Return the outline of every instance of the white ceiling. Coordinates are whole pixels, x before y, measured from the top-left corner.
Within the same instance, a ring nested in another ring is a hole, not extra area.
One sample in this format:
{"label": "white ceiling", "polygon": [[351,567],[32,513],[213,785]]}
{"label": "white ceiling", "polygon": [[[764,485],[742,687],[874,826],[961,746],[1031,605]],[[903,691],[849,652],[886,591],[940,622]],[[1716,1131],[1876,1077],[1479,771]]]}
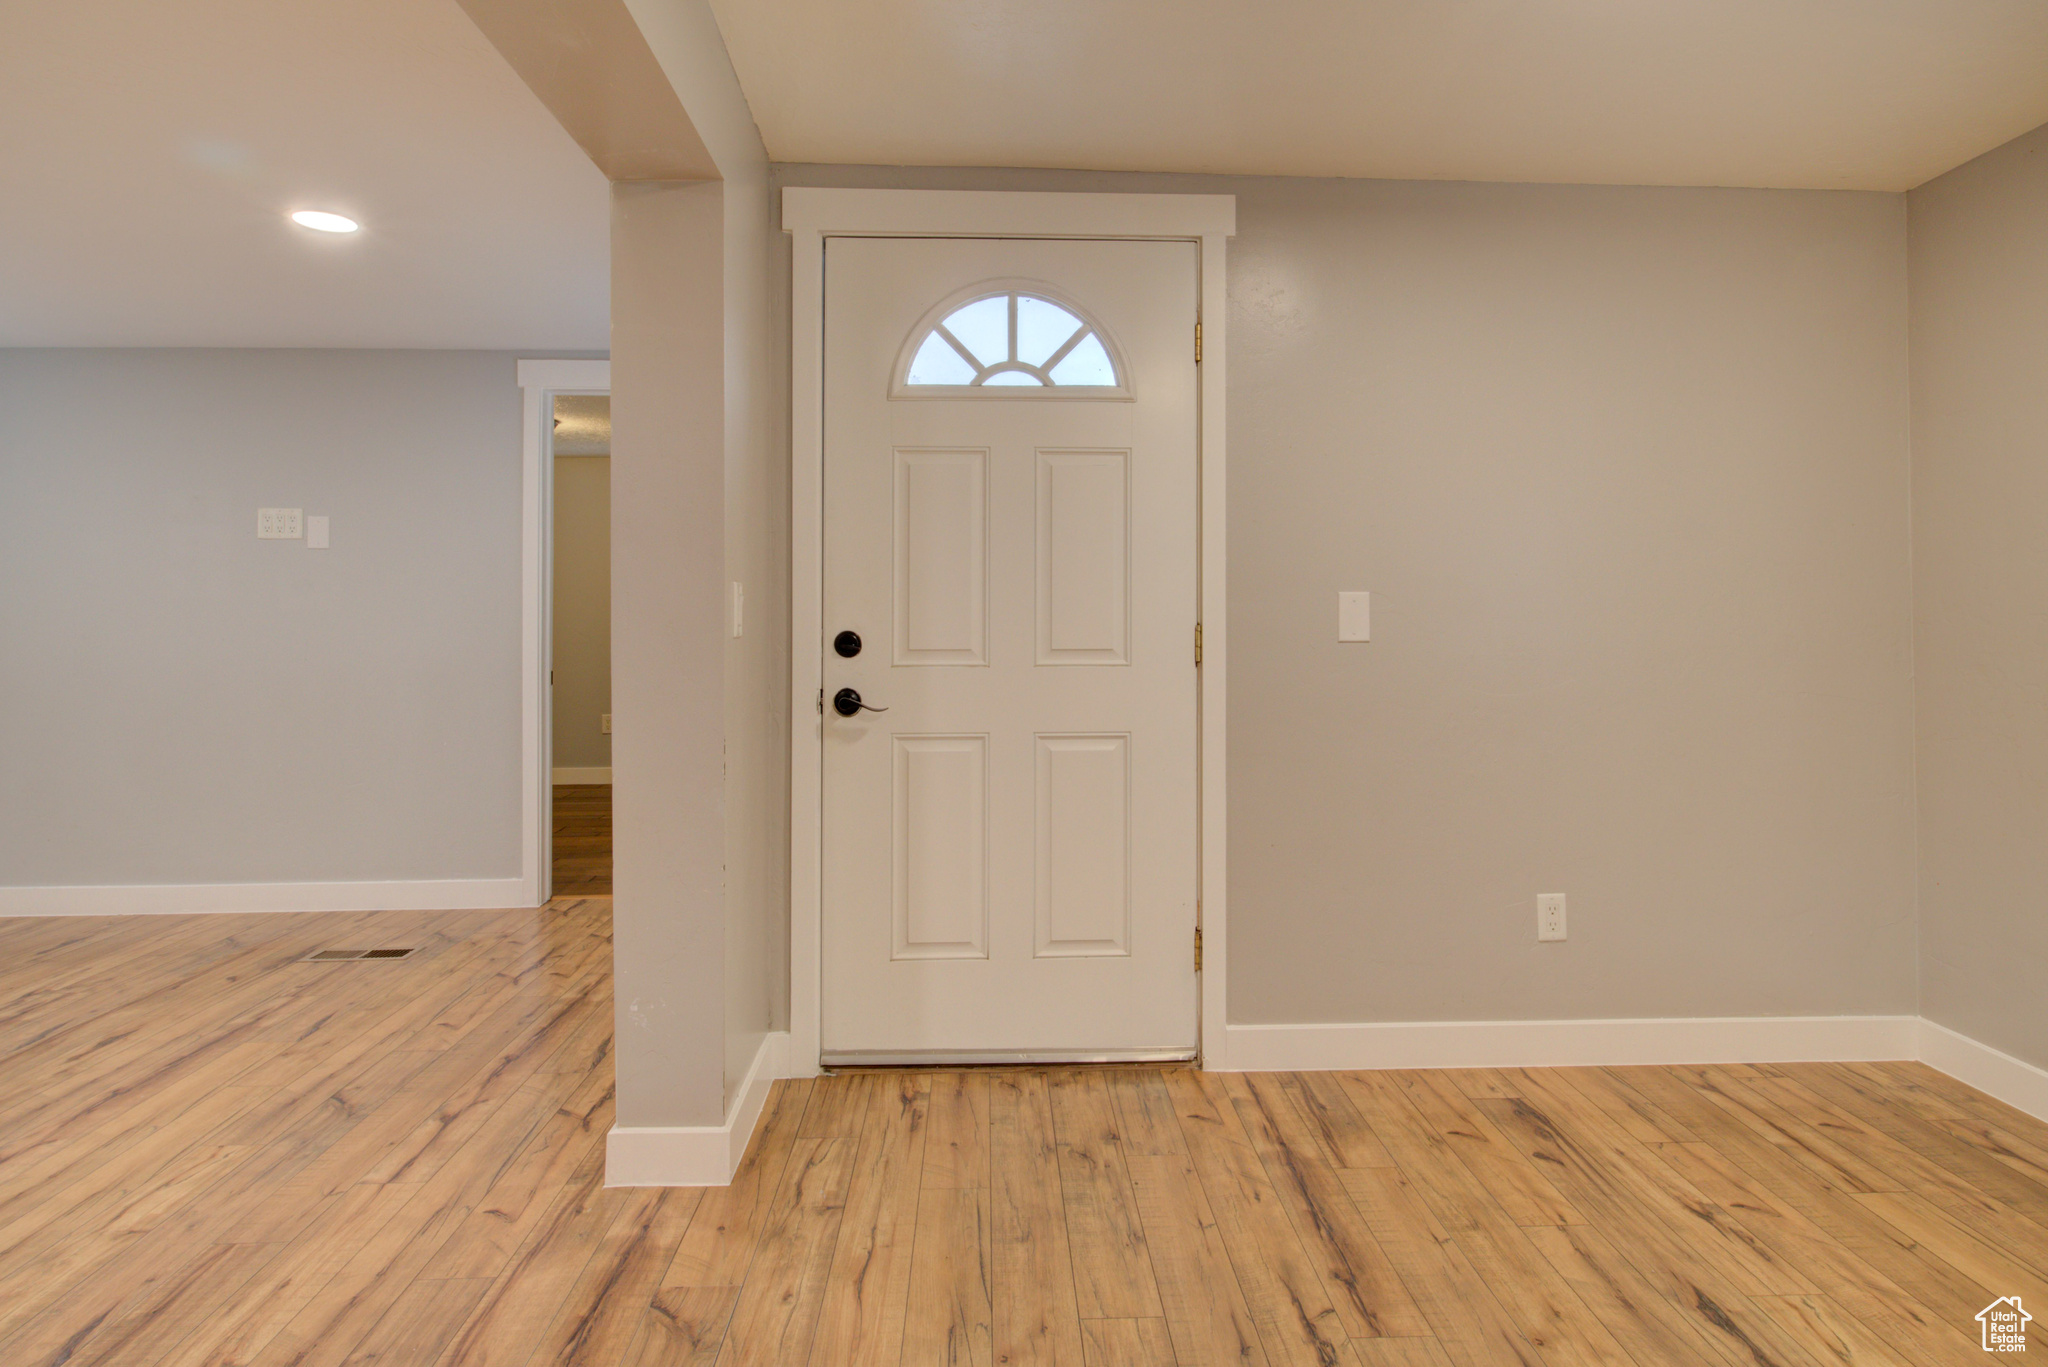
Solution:
{"label": "white ceiling", "polygon": [[713,0],[737,71],[775,161],[1049,167],[1403,178],[1905,190],[2048,120],[2048,0],[1055,0]]}
{"label": "white ceiling", "polygon": [[[733,59],[773,158],[782,161],[986,165],[1495,180],[1905,189],[2048,120],[2048,0],[952,0],[714,0]],[[452,0],[8,0],[0,77],[0,345],[205,345],[602,349],[608,345],[607,190],[601,174]],[[360,235],[328,238],[289,225],[288,210],[335,209],[363,220]]]}
{"label": "white ceiling", "polygon": [[[603,177],[452,0],[7,0],[0,77],[0,345],[205,345],[603,349],[608,345],[608,190]],[[287,211],[312,207],[344,212],[365,225],[349,238],[314,234],[286,222]]]}

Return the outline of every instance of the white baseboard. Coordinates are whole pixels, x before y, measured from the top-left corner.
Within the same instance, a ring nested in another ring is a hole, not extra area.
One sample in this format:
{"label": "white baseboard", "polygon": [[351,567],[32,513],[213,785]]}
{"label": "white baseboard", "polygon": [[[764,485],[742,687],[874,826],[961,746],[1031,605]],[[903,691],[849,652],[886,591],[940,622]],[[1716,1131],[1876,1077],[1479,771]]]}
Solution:
{"label": "white baseboard", "polygon": [[1287,1025],[1237,1025],[1226,1027],[1227,1059],[1204,1061],[1208,1068],[1238,1071],[1293,1071],[1497,1067],[1545,1067],[1774,1062],[1917,1060],[2039,1119],[2048,1120],[2048,1071],[1917,1016],[1855,1016],[1847,1017],[1672,1018],[1495,1022],[1417,1022]]}
{"label": "white baseboard", "polygon": [[607,1138],[606,1186],[720,1186],[728,1184],[747,1147],[773,1084],[786,1069],[789,1033],[776,1031],[765,1037],[722,1125],[687,1127],[613,1127]]}
{"label": "white baseboard", "polygon": [[[2035,1117],[2048,1121],[2048,1072],[1916,1016],[1666,1018],[1495,1022],[1424,1022],[1228,1026],[1226,1060],[1206,1059],[1206,1068],[1244,1071],[1475,1067],[1545,1067],[1778,1062],[1919,1060]],[[609,1186],[726,1185],[743,1156],[775,1079],[817,1069],[789,1057],[790,1036],[776,1032],[765,1037],[723,1125],[694,1127],[615,1127],[608,1136],[606,1181]]]}
{"label": "white baseboard", "polygon": [[537,905],[532,891],[521,878],[371,882],[277,883],[0,887],[0,916],[50,916],[404,910],[450,910],[520,908]]}
{"label": "white baseboard", "polygon": [[552,769],[552,783],[559,785],[609,785],[613,782],[611,766],[599,767],[556,767]]}
{"label": "white baseboard", "polygon": [[1918,1022],[1919,1046],[1916,1057],[1926,1064],[2036,1118],[2048,1121],[2048,1071],[1923,1018]]}
{"label": "white baseboard", "polygon": [[1859,1016],[1855,1017],[1756,1017],[1278,1025],[1234,1025],[1226,1028],[1227,1058],[1206,1065],[1236,1071],[1481,1067],[1605,1066],[1643,1064],[1890,1060],[1915,1058],[1917,1016]]}

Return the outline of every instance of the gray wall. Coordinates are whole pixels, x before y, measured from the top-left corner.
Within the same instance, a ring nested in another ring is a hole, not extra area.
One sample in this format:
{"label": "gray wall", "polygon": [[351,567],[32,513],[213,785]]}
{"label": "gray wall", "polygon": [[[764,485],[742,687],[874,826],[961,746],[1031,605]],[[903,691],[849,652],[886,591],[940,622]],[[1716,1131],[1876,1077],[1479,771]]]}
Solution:
{"label": "gray wall", "polygon": [[[11,350],[0,361],[0,885],[139,884],[515,877],[519,869],[520,397],[511,354],[449,351],[193,350]],[[332,517],[332,549],[254,537],[258,506],[286,506]]]}
{"label": "gray wall", "polygon": [[[786,1017],[787,595],[787,446],[783,436],[786,315],[771,313],[772,206],[766,152],[707,0],[627,0],[627,6],[722,177],[715,221],[678,209],[661,230],[637,237],[649,254],[613,262],[614,323],[646,275],[672,299],[702,309],[711,303],[697,276],[705,247],[717,257],[717,338],[696,335],[705,315],[640,315],[649,358],[686,348],[719,384],[709,393],[679,379],[692,401],[667,410],[694,428],[693,439],[675,447],[689,462],[715,462],[722,502],[667,503],[658,512],[694,531],[707,510],[721,508],[722,575],[700,581],[718,588],[721,625],[730,581],[747,585],[747,624],[743,637],[722,633],[722,707],[712,710],[717,689],[649,698],[648,703],[718,726],[723,749],[722,916],[715,943],[722,1012],[720,1028],[694,1037],[662,1026],[662,1045],[696,1073],[701,1050],[720,1046],[720,1082],[708,1109],[732,1103],[767,1034]],[[619,1115],[665,1113],[685,1094],[666,1079],[644,1098],[621,1068]],[[656,956],[708,954],[713,943],[678,942],[660,934],[643,940],[635,926],[631,940]],[[619,250],[628,191],[614,187],[614,250]],[[663,261],[659,242],[670,232],[671,249],[691,259],[685,266]],[[712,488],[695,482],[713,471],[692,469],[690,494],[702,501]],[[693,1079],[688,1106],[693,1117],[707,1109]],[[662,718],[664,735],[680,735],[684,720]],[[702,197],[671,186],[659,196]],[[665,497],[687,492],[680,483],[659,492]],[[695,979],[699,964],[677,969]]]}
{"label": "gray wall", "polygon": [[723,185],[636,182],[613,185],[612,243],[614,946],[618,1125],[632,1127],[717,1125],[723,1120],[727,1098],[725,668]]}
{"label": "gray wall", "polygon": [[1951,172],[1911,193],[1914,510],[1918,629],[1922,1004],[1926,1017],[2038,1065],[2048,1065],[2048,1013],[2041,1008],[2041,985],[2048,963],[2048,591],[2048,148],[2044,127]]}
{"label": "gray wall", "polygon": [[722,160],[725,270],[725,542],[727,579],[746,586],[743,632],[725,641],[726,961],[725,1091],[730,1107],[768,1031],[787,1028],[788,833],[790,697],[787,389],[787,307],[771,294],[771,262],[787,262],[787,248],[771,254],[770,228],[781,216],[770,200],[767,162],[756,141]]}
{"label": "gray wall", "polygon": [[610,646],[610,458],[605,456],[556,457],[554,470],[552,645],[553,691],[552,762],[555,767],[610,767],[612,738],[601,730],[601,718],[612,710]]}
{"label": "gray wall", "polygon": [[[1912,1012],[1915,1004],[1913,765],[1904,201],[1898,195],[781,167],[781,184],[1232,192],[1241,225],[1230,255],[1230,1019],[1278,1022]],[[1337,590],[1374,593],[1373,643],[1334,643]],[[1534,942],[1535,894],[1569,894],[1569,941]]]}

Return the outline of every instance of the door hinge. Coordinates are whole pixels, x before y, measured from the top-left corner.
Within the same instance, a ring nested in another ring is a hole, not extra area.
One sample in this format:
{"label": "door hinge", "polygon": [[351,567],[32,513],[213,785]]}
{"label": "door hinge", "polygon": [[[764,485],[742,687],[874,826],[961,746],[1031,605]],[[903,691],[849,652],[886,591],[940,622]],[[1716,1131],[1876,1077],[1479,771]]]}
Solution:
{"label": "door hinge", "polygon": [[1203,971],[1203,942],[1202,931],[1198,926],[1194,933],[1194,967],[1197,972]]}
{"label": "door hinge", "polygon": [[1203,631],[1202,624],[1198,622],[1195,626],[1194,633],[1194,663],[1199,667],[1203,661]]}
{"label": "door hinge", "polygon": [[1194,360],[1199,365],[1202,360],[1202,323],[1198,320],[1195,326]]}
{"label": "door hinge", "polygon": [[819,715],[822,715],[824,708],[824,691],[821,687],[818,692],[816,703],[816,709]]}

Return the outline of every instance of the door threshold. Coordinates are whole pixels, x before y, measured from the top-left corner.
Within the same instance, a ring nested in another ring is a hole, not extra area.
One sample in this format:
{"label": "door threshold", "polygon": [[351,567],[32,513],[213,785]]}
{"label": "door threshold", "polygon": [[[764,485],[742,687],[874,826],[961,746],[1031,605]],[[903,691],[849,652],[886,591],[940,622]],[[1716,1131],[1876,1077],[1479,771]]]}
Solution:
{"label": "door threshold", "polygon": [[1192,1063],[1197,1055],[1193,1048],[1153,1050],[881,1051],[826,1051],[821,1055],[820,1066],[829,1071],[882,1068],[956,1069],[963,1067],[1009,1067],[1026,1068],[1053,1065],[1147,1065]]}

